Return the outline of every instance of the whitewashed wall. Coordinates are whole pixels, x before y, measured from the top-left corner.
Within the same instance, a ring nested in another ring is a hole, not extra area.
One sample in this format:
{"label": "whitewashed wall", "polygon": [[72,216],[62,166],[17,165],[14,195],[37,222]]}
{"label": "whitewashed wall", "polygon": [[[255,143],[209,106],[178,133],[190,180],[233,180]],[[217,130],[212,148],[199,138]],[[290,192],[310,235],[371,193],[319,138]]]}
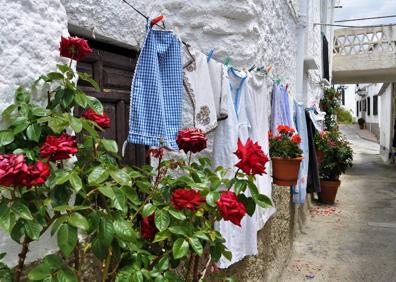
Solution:
{"label": "whitewashed wall", "polygon": [[[58,49],[61,35],[67,35],[67,18],[65,10],[59,0],[0,0],[0,103],[0,112],[9,104],[14,101],[14,93],[19,84],[29,87],[32,81],[38,78],[39,75],[56,69],[56,64],[61,62]],[[5,263],[15,264],[17,260],[17,254],[20,250],[20,246],[12,241],[0,231],[0,253],[6,252],[9,254],[5,259]],[[55,245],[54,241],[49,239],[48,235],[42,241],[31,244],[31,251],[26,260],[32,261],[53,249]],[[46,101],[44,97],[39,96],[34,98],[38,101]]]}
{"label": "whitewashed wall", "polygon": [[388,161],[392,151],[393,129],[393,119],[392,106],[394,102],[393,99],[393,84],[389,84],[388,88],[385,91],[380,97],[379,101],[379,105],[380,111],[379,110],[380,118],[380,144],[381,156],[384,161]]}

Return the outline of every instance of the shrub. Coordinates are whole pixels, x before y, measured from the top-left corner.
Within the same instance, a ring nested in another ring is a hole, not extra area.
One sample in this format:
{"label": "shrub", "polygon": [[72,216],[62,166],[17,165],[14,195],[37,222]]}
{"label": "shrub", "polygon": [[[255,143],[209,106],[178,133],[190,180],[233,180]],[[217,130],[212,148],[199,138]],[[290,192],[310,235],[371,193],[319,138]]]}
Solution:
{"label": "shrub", "polygon": [[336,111],[337,115],[337,121],[338,123],[347,124],[351,124],[353,121],[353,117],[351,112],[341,107]]}

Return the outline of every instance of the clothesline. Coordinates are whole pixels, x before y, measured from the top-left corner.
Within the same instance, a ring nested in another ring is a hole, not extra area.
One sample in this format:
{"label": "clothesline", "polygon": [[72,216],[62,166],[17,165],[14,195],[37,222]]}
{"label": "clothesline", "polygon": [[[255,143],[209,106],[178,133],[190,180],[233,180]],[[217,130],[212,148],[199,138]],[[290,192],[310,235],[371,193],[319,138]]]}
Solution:
{"label": "clothesline", "polygon": [[[242,70],[245,72],[250,72],[256,69],[256,71],[261,71],[269,77],[274,83],[279,84],[280,84],[281,80],[280,79],[276,79],[269,75],[269,69],[272,70],[272,66],[267,67],[263,66],[255,68],[256,65],[254,64],[247,70]],[[120,0],[123,2],[148,21],[150,20],[150,17],[146,15],[127,1],[125,0]],[[187,47],[187,51],[189,54],[190,58],[192,58],[192,61],[190,61],[184,66],[186,67],[192,63],[193,63],[193,57],[190,52],[189,48],[192,46],[188,43],[182,40],[180,41]],[[209,51],[208,57],[209,61],[211,59],[213,55],[214,49],[213,49]],[[224,62],[226,66],[230,64],[231,60],[230,57],[227,57]],[[157,23],[153,24],[161,29],[165,29],[164,25],[162,26]],[[238,71],[242,71],[237,68],[233,67]],[[287,82],[285,85],[288,86]]]}

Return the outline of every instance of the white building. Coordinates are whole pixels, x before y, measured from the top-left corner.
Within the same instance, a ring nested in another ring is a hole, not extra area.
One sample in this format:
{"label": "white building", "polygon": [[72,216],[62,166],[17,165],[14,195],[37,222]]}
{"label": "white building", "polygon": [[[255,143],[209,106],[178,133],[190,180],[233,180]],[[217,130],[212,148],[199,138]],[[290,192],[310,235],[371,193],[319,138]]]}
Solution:
{"label": "white building", "polygon": [[[272,66],[273,70],[272,76],[288,84],[292,96],[310,106],[317,103],[322,93],[324,79],[331,81],[331,56],[333,31],[331,27],[317,25],[313,23],[333,23],[334,0],[297,0],[197,1],[170,0],[128,1],[151,18],[163,13],[166,17],[166,28],[177,30],[183,40],[205,53],[216,47],[214,58],[221,61],[230,56],[233,65],[242,68],[252,66]],[[55,70],[56,64],[63,61],[58,55],[60,36],[71,34],[90,39],[94,52],[90,60],[78,64],[77,68],[91,73],[105,91],[97,96],[104,102],[105,108],[114,122],[116,130],[107,134],[119,142],[125,141],[130,84],[140,45],[144,36],[146,20],[121,0],[0,0],[0,69],[0,111],[13,101],[15,88],[19,85],[30,85],[40,74]],[[19,246],[7,240],[5,236],[0,236],[0,250],[9,253],[6,262],[14,263]],[[37,256],[43,255],[52,249],[51,241],[32,244],[32,252]],[[139,150],[131,149],[128,161],[137,162],[144,157]],[[36,97],[37,101],[45,103],[46,97]],[[36,259],[29,256],[28,261]]]}

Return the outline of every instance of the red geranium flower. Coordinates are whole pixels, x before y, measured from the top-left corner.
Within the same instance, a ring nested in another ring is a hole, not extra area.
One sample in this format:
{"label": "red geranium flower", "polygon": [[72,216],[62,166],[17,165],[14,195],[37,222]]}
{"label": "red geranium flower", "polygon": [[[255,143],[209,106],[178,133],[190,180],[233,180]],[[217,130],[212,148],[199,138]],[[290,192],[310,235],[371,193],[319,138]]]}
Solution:
{"label": "red geranium flower", "polygon": [[272,131],[268,131],[268,136],[269,138],[273,138],[273,134]]}
{"label": "red geranium flower", "polygon": [[70,155],[77,153],[78,149],[77,148],[77,144],[74,137],[69,135],[65,133],[63,133],[58,137],[51,135],[47,136],[46,140],[40,149],[40,156],[43,158],[47,158],[52,161],[61,160],[70,158]]}
{"label": "red geranium flower", "polygon": [[104,113],[101,115],[97,113],[91,109],[87,109],[89,110],[84,111],[82,115],[83,118],[90,120],[98,124],[102,129],[110,128],[110,120],[109,116],[105,113]]}
{"label": "red geranium flower", "polygon": [[201,151],[207,147],[207,138],[205,134],[201,129],[195,128],[190,128],[183,130],[179,131],[176,141],[178,145],[179,149],[184,150],[185,153],[192,152],[192,153],[196,153]]}
{"label": "red geranium flower", "polygon": [[141,228],[140,233],[141,231],[141,237],[149,241],[153,241],[157,232],[160,231],[156,228],[155,223],[155,214],[153,214],[143,219],[141,223]]}
{"label": "red geranium flower", "polygon": [[226,191],[221,193],[220,199],[217,201],[217,205],[220,211],[221,215],[225,221],[230,221],[234,224],[240,226],[241,226],[241,222],[242,218],[247,214],[246,208],[243,203],[239,202],[235,193],[230,191]]}
{"label": "red geranium flower", "polygon": [[296,134],[294,135],[293,135],[291,139],[292,141],[293,142],[297,144],[301,143],[302,140],[301,139],[300,135]]}
{"label": "red geranium flower", "polygon": [[235,166],[243,170],[246,174],[250,175],[261,174],[266,173],[265,168],[265,164],[269,161],[268,157],[264,153],[261,147],[257,142],[253,143],[251,139],[249,138],[244,146],[240,139],[238,139],[238,148],[235,153],[240,160]]}
{"label": "red geranium flower", "polygon": [[75,37],[70,37],[66,38],[62,36],[61,39],[59,51],[60,51],[60,56],[70,58],[77,61],[81,60],[85,56],[90,54],[93,50],[89,47],[87,40],[81,38]]}
{"label": "red geranium flower", "polygon": [[28,168],[25,161],[25,156],[22,154],[0,154],[0,185],[7,186],[19,185],[20,179],[20,173],[26,173]]}
{"label": "red geranium flower", "polygon": [[282,134],[288,134],[290,132],[290,128],[286,125],[278,125],[277,127],[277,131]]}
{"label": "red geranium flower", "polygon": [[27,172],[23,174],[21,180],[21,184],[28,187],[31,187],[35,185],[39,185],[44,183],[49,176],[50,174],[50,167],[49,163],[45,163],[40,160],[35,164],[31,165],[28,166],[28,168]]}
{"label": "red geranium flower", "polygon": [[186,208],[192,210],[196,209],[200,205],[205,202],[205,198],[201,197],[200,193],[199,192],[192,189],[179,188],[174,191],[171,196],[170,200],[174,208],[179,210],[182,209]]}

